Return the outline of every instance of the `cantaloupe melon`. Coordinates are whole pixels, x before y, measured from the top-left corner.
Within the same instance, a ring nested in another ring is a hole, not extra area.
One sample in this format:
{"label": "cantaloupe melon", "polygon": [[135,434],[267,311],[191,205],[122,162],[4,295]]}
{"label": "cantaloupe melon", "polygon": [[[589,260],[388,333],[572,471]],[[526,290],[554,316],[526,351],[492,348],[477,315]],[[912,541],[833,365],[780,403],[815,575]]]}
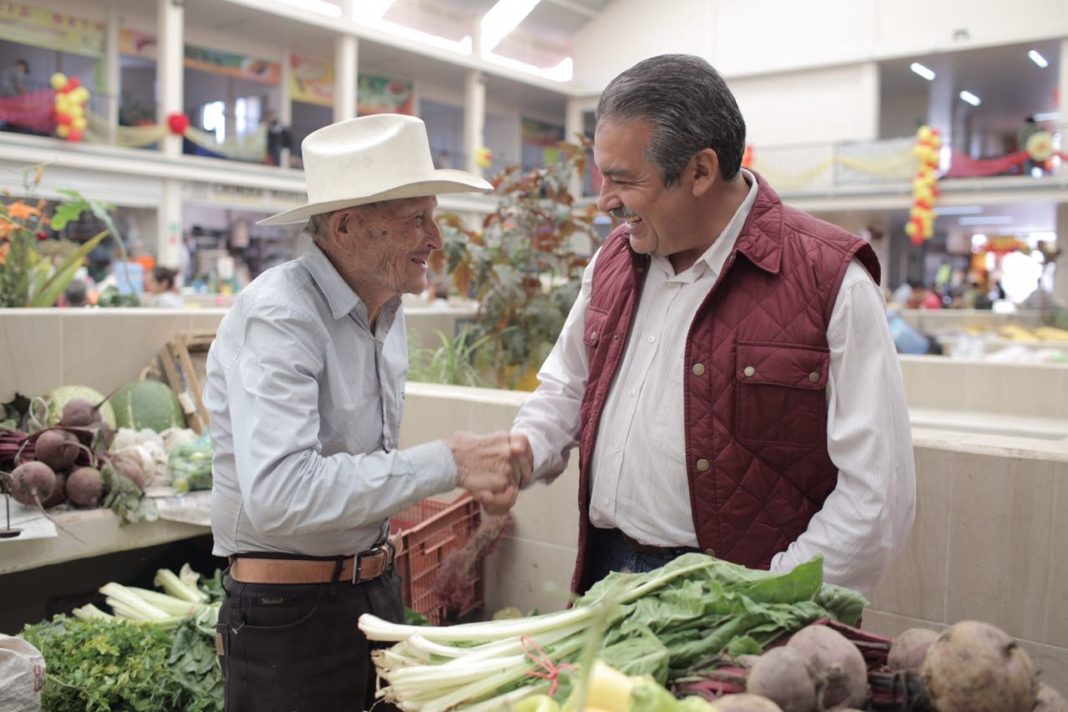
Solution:
{"label": "cantaloupe melon", "polygon": [[116,422],[119,428],[129,428],[135,430],[147,428],[160,432],[172,427],[185,427],[185,418],[179,402],[172,390],[165,384],[158,381],[146,380],[129,383],[123,386],[112,395],[108,402],[114,410]]}

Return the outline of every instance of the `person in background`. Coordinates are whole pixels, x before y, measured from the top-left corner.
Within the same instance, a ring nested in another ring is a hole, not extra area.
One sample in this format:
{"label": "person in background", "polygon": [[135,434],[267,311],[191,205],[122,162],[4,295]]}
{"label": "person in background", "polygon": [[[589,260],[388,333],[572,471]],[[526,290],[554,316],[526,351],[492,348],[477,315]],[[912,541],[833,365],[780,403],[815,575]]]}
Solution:
{"label": "person in background", "polygon": [[158,265],[145,272],[143,280],[144,294],[143,305],[148,307],[163,308],[181,308],[185,305],[177,286],[177,270]]}
{"label": "person in background", "polygon": [[914,517],[915,479],[910,426],[897,356],[887,325],[875,252],[857,236],[784,205],[763,176],[741,167],[746,126],[731,91],[713,67],[697,56],[661,55],[640,62],[610,81],[597,106],[594,157],[603,179],[597,207],[624,222],[611,233],[585,270],[579,295],[555,346],[539,371],[540,387],[522,404],[512,431],[528,437],[532,480],[551,480],[565,469],[572,448],[579,445],[579,550],[572,587],[580,592],[613,570],[648,571],[687,551],[701,551],[753,568],[786,571],[822,555],[826,581],[869,593],[904,545]]}
{"label": "person in background", "polygon": [[4,97],[21,95],[27,92],[26,83],[29,73],[29,66],[26,60],[20,58],[15,61],[12,66],[0,72],[0,96]]}
{"label": "person in background", "polygon": [[[427,289],[427,259],[444,245],[434,217],[439,193],[491,191],[493,186],[471,173],[434,169],[424,122],[412,116],[378,114],[339,122],[313,132],[302,142],[309,203],[261,221],[267,225],[303,223],[312,243],[301,257],[263,272],[241,293],[223,319],[208,355],[204,402],[209,412],[214,453],[211,516],[215,555],[230,558],[217,633],[228,710],[303,710],[324,712],[372,709],[376,685],[369,643],[356,626],[365,612],[396,623],[405,619],[389,536],[389,517],[426,497],[463,487],[490,512],[503,512],[513,505],[525,472],[526,439],[503,432],[484,435],[457,433],[449,438],[400,449],[398,442],[408,364],[407,338],[401,296]],[[391,709],[381,701],[374,710]]]}
{"label": "person in background", "polygon": [[282,166],[282,149],[290,150],[292,146],[292,137],[289,129],[281,123],[274,111],[268,113],[267,144],[267,149],[269,164],[275,166]]}
{"label": "person in background", "polygon": [[70,283],[64,291],[61,306],[72,307],[82,307],[88,305],[89,301],[88,286],[85,279],[75,277]]}

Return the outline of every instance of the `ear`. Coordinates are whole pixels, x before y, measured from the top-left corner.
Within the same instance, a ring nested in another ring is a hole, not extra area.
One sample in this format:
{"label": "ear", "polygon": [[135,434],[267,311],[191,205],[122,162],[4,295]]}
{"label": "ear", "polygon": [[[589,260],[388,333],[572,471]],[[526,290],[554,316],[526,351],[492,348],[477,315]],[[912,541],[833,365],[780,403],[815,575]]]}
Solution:
{"label": "ear", "polygon": [[351,209],[340,209],[331,213],[328,220],[329,231],[331,236],[335,235],[344,237],[349,235],[355,226],[355,220]]}
{"label": "ear", "polygon": [[695,154],[691,161],[693,173],[693,178],[691,186],[691,192],[694,197],[700,197],[706,195],[714,186],[720,177],[718,156],[712,148],[705,148]]}

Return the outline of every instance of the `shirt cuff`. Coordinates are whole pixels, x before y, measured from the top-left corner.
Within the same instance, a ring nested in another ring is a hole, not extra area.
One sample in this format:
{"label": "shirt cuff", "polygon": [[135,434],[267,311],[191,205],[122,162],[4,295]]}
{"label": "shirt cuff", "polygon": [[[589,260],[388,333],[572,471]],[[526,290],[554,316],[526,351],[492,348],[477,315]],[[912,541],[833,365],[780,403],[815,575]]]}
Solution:
{"label": "shirt cuff", "polygon": [[404,454],[418,480],[419,497],[426,497],[452,490],[457,486],[458,474],[457,466],[451,450],[443,440],[436,440],[404,449]]}

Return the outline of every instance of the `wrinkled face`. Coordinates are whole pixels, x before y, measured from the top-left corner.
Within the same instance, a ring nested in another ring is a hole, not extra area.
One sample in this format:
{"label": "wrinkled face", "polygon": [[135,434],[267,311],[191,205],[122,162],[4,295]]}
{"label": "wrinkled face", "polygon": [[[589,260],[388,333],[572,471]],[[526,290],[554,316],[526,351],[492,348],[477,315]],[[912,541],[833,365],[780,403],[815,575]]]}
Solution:
{"label": "wrinkled face", "polygon": [[685,181],[670,188],[665,187],[661,170],[648,159],[648,151],[653,132],[652,123],[643,120],[621,121],[606,120],[597,124],[594,143],[594,160],[604,178],[598,200],[598,208],[630,223],[630,241],[632,249],[639,253],[667,256],[686,248],[676,234],[678,218],[685,206]]}
{"label": "wrinkled face", "polygon": [[433,218],[437,203],[436,196],[394,200],[351,209],[350,220],[335,229],[332,243],[331,256],[340,273],[352,284],[358,285],[361,295],[373,293],[387,299],[406,293],[420,293],[427,289],[427,262],[431,253],[443,246],[441,234]]}

